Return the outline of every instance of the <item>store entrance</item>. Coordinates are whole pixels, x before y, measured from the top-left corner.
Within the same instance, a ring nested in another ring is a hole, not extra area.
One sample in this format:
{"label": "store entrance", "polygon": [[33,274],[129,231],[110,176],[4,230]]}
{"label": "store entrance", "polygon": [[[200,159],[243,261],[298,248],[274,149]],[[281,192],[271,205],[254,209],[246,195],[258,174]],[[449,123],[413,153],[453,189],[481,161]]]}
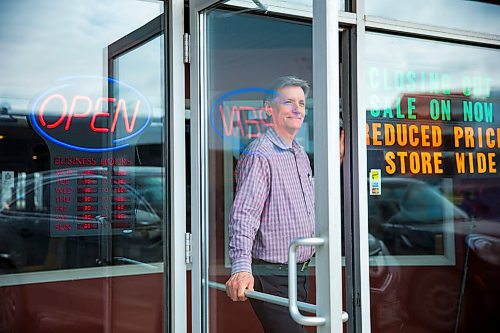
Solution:
{"label": "store entrance", "polygon": [[[319,287],[320,283],[332,281],[338,291],[342,289],[341,267],[340,208],[336,210],[339,241],[331,241],[338,250],[338,276],[329,272],[329,262],[319,269],[318,253],[327,248],[327,219],[315,219],[315,191],[316,171],[315,140],[325,140],[327,134],[315,132],[314,114],[313,51],[312,3],[303,7],[301,12],[291,4],[279,13],[271,13],[250,3],[246,9],[230,4],[216,5],[198,14],[200,36],[194,49],[200,49],[200,57],[192,70],[201,74],[192,85],[200,89],[199,98],[192,98],[192,129],[196,134],[195,145],[199,143],[199,167],[191,172],[201,178],[193,193],[201,193],[199,198],[193,197],[193,221],[200,221],[201,226],[193,225],[194,244],[201,244],[193,263],[193,294],[201,296],[199,308],[196,304],[192,316],[203,320],[193,323],[193,332],[255,332],[272,331],[271,327],[276,320],[282,331],[330,331],[332,319],[321,317],[317,294],[330,294],[331,286]],[[231,281],[245,273],[252,273],[253,289],[237,300],[231,297]],[[294,127],[294,139],[288,145],[281,129]],[[299,121],[295,122],[284,116],[280,123],[278,111],[295,113]],[[336,170],[340,175],[340,163],[336,161]],[[339,294],[336,303],[340,307],[342,300]],[[288,94],[288,87],[299,95]],[[335,193],[340,199],[340,186]],[[325,306],[329,307],[333,302],[327,300]]]}

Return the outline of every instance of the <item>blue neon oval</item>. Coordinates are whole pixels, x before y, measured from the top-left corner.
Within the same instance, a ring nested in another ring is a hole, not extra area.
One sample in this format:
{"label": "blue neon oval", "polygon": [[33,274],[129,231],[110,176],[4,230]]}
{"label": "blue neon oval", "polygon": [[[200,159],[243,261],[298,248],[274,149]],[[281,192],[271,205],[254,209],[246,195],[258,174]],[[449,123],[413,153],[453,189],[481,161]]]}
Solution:
{"label": "blue neon oval", "polygon": [[[33,103],[30,114],[30,121],[36,131],[46,139],[57,145],[70,149],[79,151],[96,153],[103,152],[108,152],[118,150],[129,146],[129,143],[122,143],[135,137],[144,131],[150,125],[152,113],[152,108],[148,99],[134,87],[111,77],[105,77],[90,75],[81,75],[77,76],[65,77],[56,81],[62,84],[49,89],[38,96]],[[131,90],[133,92],[145,103],[146,108],[147,116],[142,127],[126,136],[111,140],[113,146],[95,148],[76,145],[65,142],[50,135],[41,128],[36,119],[36,112],[42,100],[52,93],[63,90],[64,89],[76,85],[78,80],[84,80],[87,79],[107,80],[109,82],[117,84]]]}

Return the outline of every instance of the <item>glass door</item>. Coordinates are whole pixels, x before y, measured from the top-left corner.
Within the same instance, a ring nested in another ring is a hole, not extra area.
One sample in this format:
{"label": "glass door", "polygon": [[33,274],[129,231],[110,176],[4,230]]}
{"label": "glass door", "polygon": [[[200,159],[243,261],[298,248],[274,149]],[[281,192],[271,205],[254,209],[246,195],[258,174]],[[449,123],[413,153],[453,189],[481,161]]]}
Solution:
{"label": "glass door", "polygon": [[[313,79],[322,69],[313,67],[313,41],[312,0],[272,7],[276,3],[228,1],[203,10],[203,3],[192,8],[192,37],[197,53],[192,53],[192,102],[191,117],[194,160],[192,205],[193,227],[193,332],[200,332],[305,332],[310,331],[329,332],[342,326],[341,236],[338,83],[330,87],[322,74]],[[317,105],[334,110],[329,117],[314,114]],[[316,132],[317,125],[325,121],[337,125],[331,132],[325,126]],[[338,104],[318,103],[317,99],[324,98],[333,91],[331,97]],[[311,89],[322,81],[330,90]],[[338,27],[334,31],[336,44],[334,53],[338,56]],[[322,143],[329,140],[336,149],[327,150]],[[338,61],[333,58],[336,68],[332,75],[338,78]],[[326,38],[325,34],[317,34],[315,38]],[[318,200],[318,192],[325,200]]]}
{"label": "glass door", "polygon": [[[107,220],[111,222],[111,228],[127,227],[127,219],[131,216],[135,217],[135,232],[148,242],[138,254],[131,247],[126,251],[117,253],[107,246],[102,246],[103,255],[111,256],[112,260],[118,264],[129,264],[146,269],[153,272],[156,265],[164,272],[169,270],[170,262],[164,259],[164,249],[169,243],[164,235],[169,235],[170,218],[165,204],[169,199],[166,180],[168,158],[165,154],[166,146],[164,142],[168,113],[165,103],[165,86],[168,82],[165,77],[165,27],[165,15],[162,14],[107,47],[109,71],[108,86],[109,97],[105,102],[112,111],[109,117],[104,115],[103,127],[109,129],[108,142],[122,148],[116,152],[110,150],[105,158],[115,163],[108,166],[109,212]],[[138,295],[133,301],[140,307],[149,308],[148,303],[154,303],[156,308],[150,308],[156,314],[151,320],[155,332],[161,332],[170,324],[164,321],[164,309],[169,310],[168,289],[164,290],[165,283],[168,283],[168,276],[162,274],[154,286],[155,296],[146,299]],[[135,189],[145,201],[140,203],[127,197],[125,185]],[[109,294],[116,294],[115,285],[111,283]],[[115,306],[111,308],[113,315],[122,310]],[[113,240],[109,239],[103,244],[113,244]],[[147,286],[143,285],[136,288],[147,290]],[[137,326],[142,331],[150,328]],[[138,94],[142,99],[133,99]]]}

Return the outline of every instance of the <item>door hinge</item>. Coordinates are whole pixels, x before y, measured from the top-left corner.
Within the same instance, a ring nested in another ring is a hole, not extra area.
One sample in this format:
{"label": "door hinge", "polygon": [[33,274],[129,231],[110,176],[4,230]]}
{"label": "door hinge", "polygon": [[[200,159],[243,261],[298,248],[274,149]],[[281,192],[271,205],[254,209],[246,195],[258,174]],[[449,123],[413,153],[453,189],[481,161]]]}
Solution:
{"label": "door hinge", "polygon": [[190,37],[189,33],[184,33],[183,38],[183,60],[185,64],[190,63],[191,57],[190,41]]}
{"label": "door hinge", "polygon": [[192,263],[192,234],[190,233],[185,233],[185,263],[188,264]]}
{"label": "door hinge", "polygon": [[355,302],[355,306],[360,307],[361,305],[361,297],[359,292],[356,293]]}

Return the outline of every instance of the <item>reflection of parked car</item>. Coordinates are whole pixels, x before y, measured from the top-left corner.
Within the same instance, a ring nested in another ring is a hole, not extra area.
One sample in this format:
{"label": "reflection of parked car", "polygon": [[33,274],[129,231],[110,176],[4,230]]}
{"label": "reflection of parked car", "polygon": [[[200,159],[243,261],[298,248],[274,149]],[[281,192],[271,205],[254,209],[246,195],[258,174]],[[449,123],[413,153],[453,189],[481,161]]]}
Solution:
{"label": "reflection of parked car", "polygon": [[370,279],[370,291],[371,305],[370,312],[372,319],[372,326],[381,331],[388,330],[392,328],[400,328],[402,321],[402,315],[401,302],[399,298],[400,278],[401,280],[400,268],[396,266],[390,266],[386,264],[386,259],[390,257],[390,253],[384,243],[370,234],[368,234],[370,263],[369,273]]}
{"label": "reflection of parked car", "polygon": [[[399,281],[396,299],[405,325],[418,327],[422,330],[452,331],[457,323],[466,331],[490,331],[492,327],[498,327],[499,319],[494,314],[500,306],[498,298],[499,290],[498,286],[500,259],[500,226],[497,215],[491,213],[494,207],[490,207],[486,199],[483,206],[475,205],[471,212],[475,212],[474,217],[462,210],[463,205],[457,207],[436,188],[426,183],[415,179],[394,177],[382,180],[382,192],[380,196],[369,196],[370,232],[387,246],[388,251],[382,253],[385,259],[377,261],[377,270],[385,271],[398,267]],[[377,309],[378,304],[388,303],[395,295],[389,292],[381,293],[371,287],[372,305]],[[380,326],[384,318],[381,314],[372,324]],[[444,261],[439,257],[434,262],[431,255],[445,256]],[[485,192],[476,188],[479,194]]]}
{"label": "reflection of parked car", "polygon": [[466,329],[463,331],[492,332],[496,332],[500,326],[500,318],[498,314],[500,307],[500,266],[500,222],[494,222],[494,236],[490,232],[488,235],[484,234],[472,233],[465,238],[469,251],[467,258],[467,269],[465,282],[464,299],[465,309],[464,313]]}
{"label": "reflection of parked car", "polygon": [[442,255],[444,250],[443,237],[452,230],[453,223],[459,223],[469,221],[468,215],[457,207],[438,191],[426,183],[418,180],[397,177],[384,179],[382,187],[382,196],[369,196],[370,231],[378,238],[382,239],[392,255],[427,255],[438,254]]}
{"label": "reflection of parked car", "polygon": [[[394,177],[383,179],[381,196],[369,196],[370,231],[387,246],[389,255],[384,253],[384,260],[392,262],[392,265],[400,266],[402,261],[415,260],[420,256],[437,255],[453,258],[457,250],[462,253],[463,246],[454,247],[456,229],[470,224],[469,216],[447,199],[439,190],[424,182],[416,179]],[[399,267],[399,280],[397,291],[379,295],[372,290],[372,295],[388,302],[387,297],[400,306],[399,310],[403,320],[420,319],[420,324],[406,323],[410,325],[424,325],[429,328],[447,331],[453,328],[456,321],[457,309],[456,305],[460,298],[460,286],[462,267],[413,267]],[[383,316],[379,316],[374,323],[383,323]],[[451,244],[452,248],[446,249],[445,243]],[[385,262],[379,263],[382,266],[386,266]],[[394,268],[387,265],[384,269]]]}
{"label": "reflection of parked car", "polygon": [[[76,215],[66,213],[56,218],[54,208],[54,187],[58,187],[62,179],[76,192],[73,184],[79,179],[100,182],[104,180],[113,182],[113,178],[106,176],[106,168],[84,169],[89,172],[84,176],[72,169],[70,174],[50,172],[27,176],[20,182],[15,182],[18,186],[11,197],[16,198],[7,202],[0,210],[0,265],[1,273],[89,267],[112,264],[122,264],[142,262],[149,263],[162,261],[162,213],[163,197],[161,169],[156,167],[122,167],[115,170],[125,171],[128,177],[132,180],[132,184],[120,184],[132,204],[128,212],[133,223],[128,227],[121,228],[107,233],[104,228],[111,229],[116,217],[112,214],[106,219],[83,219],[81,214]],[[66,234],[54,234],[54,221],[75,229],[77,225],[85,227],[92,225],[100,231],[91,230],[87,235],[85,230]],[[77,196],[73,195],[67,200],[76,201]]]}

